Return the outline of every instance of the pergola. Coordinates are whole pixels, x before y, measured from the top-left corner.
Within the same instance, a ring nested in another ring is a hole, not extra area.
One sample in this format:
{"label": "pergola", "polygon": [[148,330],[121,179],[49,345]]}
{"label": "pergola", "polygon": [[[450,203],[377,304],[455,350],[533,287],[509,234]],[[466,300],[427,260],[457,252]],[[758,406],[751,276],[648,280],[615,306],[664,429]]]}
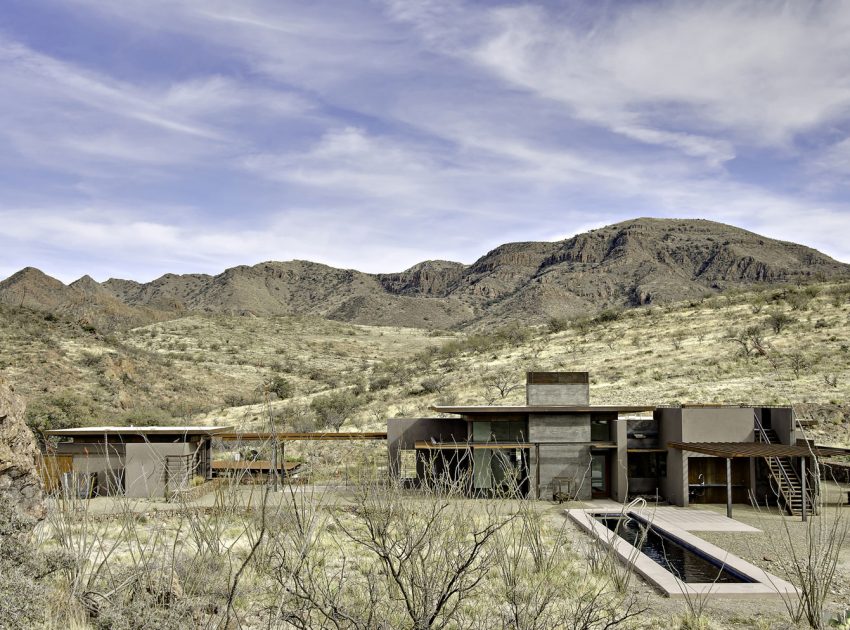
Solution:
{"label": "pergola", "polygon": [[802,521],[807,519],[806,462],[808,457],[828,456],[843,454],[842,449],[832,449],[813,445],[809,446],[774,444],[759,442],[744,443],[740,442],[668,442],[668,447],[681,450],[703,454],[726,459],[727,511],[727,516],[732,519],[732,501],[731,460],[734,458],[801,457],[802,513]]}

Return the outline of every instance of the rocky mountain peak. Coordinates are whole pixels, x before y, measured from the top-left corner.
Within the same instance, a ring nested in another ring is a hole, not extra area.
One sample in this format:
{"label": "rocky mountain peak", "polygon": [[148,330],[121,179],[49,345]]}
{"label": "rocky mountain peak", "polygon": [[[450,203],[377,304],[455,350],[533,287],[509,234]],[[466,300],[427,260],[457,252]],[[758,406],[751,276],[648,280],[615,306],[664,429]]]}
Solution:
{"label": "rocky mountain peak", "polygon": [[205,274],[166,274],[149,283],[112,279],[100,284],[85,276],[68,287],[30,267],[0,283],[0,303],[78,313],[82,302],[87,320],[96,321],[101,311],[109,312],[108,322],[116,322],[125,315],[135,323],[193,312],[268,315],[312,315],[358,323],[446,328],[466,325],[485,326],[508,321],[541,322],[552,316],[589,315],[603,308],[632,306],[688,299],[730,288],[850,277],[850,267],[803,245],[774,240],[736,227],[706,220],[638,218],[599,228],[556,242],[510,242],[494,248],[470,265],[440,260],[426,260],[398,273],[370,274],[302,260],[276,261],[233,267],[214,276]]}

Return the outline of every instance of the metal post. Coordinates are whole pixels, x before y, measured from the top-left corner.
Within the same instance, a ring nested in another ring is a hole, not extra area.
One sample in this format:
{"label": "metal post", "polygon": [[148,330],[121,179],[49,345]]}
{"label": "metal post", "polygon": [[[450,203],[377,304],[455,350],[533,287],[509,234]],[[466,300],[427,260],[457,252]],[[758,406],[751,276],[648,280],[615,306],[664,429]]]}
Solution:
{"label": "metal post", "polygon": [[731,470],[731,458],[727,458],[726,465],[726,472],[727,494],[727,517],[731,519],[732,517],[732,493]]}
{"label": "metal post", "polygon": [[802,516],[802,521],[807,522],[807,494],[806,463],[806,457],[801,457],[801,478],[802,494],[801,498]]}
{"label": "metal post", "polygon": [[535,446],[535,483],[536,491],[535,500],[539,500],[541,498],[540,495],[540,445],[538,442]]}
{"label": "metal post", "polygon": [[276,436],[272,446],[271,457],[271,465],[273,477],[273,491],[277,492],[279,488],[278,485],[279,481],[278,476],[278,444]]}

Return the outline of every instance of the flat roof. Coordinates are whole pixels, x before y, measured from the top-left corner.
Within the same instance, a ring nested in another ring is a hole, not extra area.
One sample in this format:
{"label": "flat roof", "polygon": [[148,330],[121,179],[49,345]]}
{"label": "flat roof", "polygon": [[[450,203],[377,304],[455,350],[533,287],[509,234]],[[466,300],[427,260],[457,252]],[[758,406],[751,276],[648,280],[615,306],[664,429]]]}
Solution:
{"label": "flat roof", "polygon": [[827,447],[812,446],[810,450],[808,446],[773,444],[758,442],[668,442],[668,447],[676,449],[726,458],[773,457],[809,457],[813,455],[820,456],[826,456],[838,454],[844,454],[838,449],[831,449]]}
{"label": "flat roof", "polygon": [[224,441],[264,441],[276,439],[280,441],[293,441],[300,440],[307,441],[311,440],[328,441],[380,440],[387,440],[387,432],[276,432],[234,432],[230,426],[229,430],[216,435]]}
{"label": "flat roof", "polygon": [[233,430],[234,426],[196,426],[112,426],[86,427],[46,430],[45,435],[66,436],[117,435],[127,434],[132,435],[210,435]]}
{"label": "flat roof", "polygon": [[541,413],[545,414],[566,413],[582,413],[605,412],[630,413],[654,411],[657,407],[653,405],[637,406],[578,406],[544,405],[502,406],[483,405],[479,406],[447,406],[435,405],[430,408],[440,413],[469,414],[494,414],[505,413],[510,414]]}

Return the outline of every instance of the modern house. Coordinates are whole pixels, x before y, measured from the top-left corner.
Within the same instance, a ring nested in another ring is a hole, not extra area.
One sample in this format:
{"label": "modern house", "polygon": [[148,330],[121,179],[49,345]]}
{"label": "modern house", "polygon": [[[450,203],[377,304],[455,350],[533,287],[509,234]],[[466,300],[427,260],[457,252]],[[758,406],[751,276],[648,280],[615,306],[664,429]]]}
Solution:
{"label": "modern house", "polygon": [[174,491],[186,488],[194,477],[208,479],[212,476],[211,457],[212,439],[215,435],[231,431],[233,427],[215,427],[185,426],[181,427],[146,426],[142,427],[88,427],[45,431],[46,435],[68,439],[59,443],[49,457],[61,473],[70,473],[76,484],[82,483],[86,494],[123,494],[128,497],[141,498],[163,497]]}
{"label": "modern house", "polygon": [[471,495],[484,496],[517,490],[526,496],[549,499],[573,498],[577,499],[608,498],[620,502],[639,494],[682,506],[692,503],[729,502],[749,503],[751,496],[760,502],[779,502],[792,513],[802,512],[804,495],[810,507],[817,481],[806,468],[806,460],[821,453],[811,445],[799,443],[791,407],[697,405],[678,407],[590,405],[589,376],[587,372],[529,372],[527,377],[525,406],[434,406],[440,417],[389,419],[387,427],[390,472],[416,485],[435,473],[464,480]]}

